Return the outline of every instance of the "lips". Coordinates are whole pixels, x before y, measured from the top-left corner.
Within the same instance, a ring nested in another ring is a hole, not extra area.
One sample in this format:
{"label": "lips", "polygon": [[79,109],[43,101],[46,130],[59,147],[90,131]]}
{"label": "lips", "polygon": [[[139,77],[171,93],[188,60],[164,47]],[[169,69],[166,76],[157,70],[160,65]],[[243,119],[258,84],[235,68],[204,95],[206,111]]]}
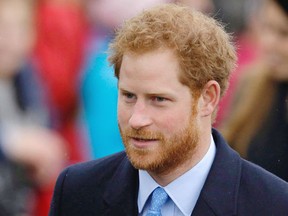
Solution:
{"label": "lips", "polygon": [[139,141],[145,142],[148,141],[146,142],[151,141],[155,141],[158,139],[152,139],[142,138],[134,137],[130,137],[133,139]]}
{"label": "lips", "polygon": [[152,146],[155,145],[155,142],[158,142],[158,139],[145,138],[135,137],[130,137],[132,145],[137,148],[147,148]]}

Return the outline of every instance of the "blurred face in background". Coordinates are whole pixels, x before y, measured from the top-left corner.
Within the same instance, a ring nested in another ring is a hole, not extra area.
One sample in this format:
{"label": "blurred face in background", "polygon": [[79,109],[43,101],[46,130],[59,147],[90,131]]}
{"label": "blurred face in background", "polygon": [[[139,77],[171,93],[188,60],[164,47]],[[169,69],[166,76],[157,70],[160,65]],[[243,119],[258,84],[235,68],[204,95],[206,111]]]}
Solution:
{"label": "blurred face in background", "polygon": [[7,78],[11,77],[18,72],[22,65],[25,61],[27,57],[30,53],[33,47],[34,41],[34,34],[32,12],[32,8],[27,1],[21,0],[1,0],[0,3],[0,78]]}
{"label": "blurred face in background", "polygon": [[288,15],[279,5],[272,1],[268,1],[264,7],[261,14],[260,21],[261,28],[260,37],[260,44],[263,50],[264,59],[273,72],[272,75],[276,80],[283,81],[283,80],[288,81]]}

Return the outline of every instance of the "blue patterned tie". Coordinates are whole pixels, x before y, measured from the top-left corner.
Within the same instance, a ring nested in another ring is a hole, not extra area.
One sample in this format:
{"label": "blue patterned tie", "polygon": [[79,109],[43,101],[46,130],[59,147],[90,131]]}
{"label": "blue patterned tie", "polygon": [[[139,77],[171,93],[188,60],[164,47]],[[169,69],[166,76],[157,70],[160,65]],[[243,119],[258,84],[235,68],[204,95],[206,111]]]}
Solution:
{"label": "blue patterned tie", "polygon": [[157,187],[153,192],[152,197],[151,204],[150,208],[147,213],[146,216],[161,216],[161,208],[165,203],[168,199],[168,195],[163,188],[159,187]]}

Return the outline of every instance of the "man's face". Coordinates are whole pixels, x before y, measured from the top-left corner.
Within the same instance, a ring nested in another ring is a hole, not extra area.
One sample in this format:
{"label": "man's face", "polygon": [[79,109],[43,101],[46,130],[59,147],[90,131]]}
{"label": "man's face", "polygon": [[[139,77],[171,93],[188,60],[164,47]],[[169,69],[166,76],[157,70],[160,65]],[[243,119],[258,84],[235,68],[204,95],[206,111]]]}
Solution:
{"label": "man's face", "polygon": [[198,125],[199,118],[197,112],[197,106],[198,102],[193,99],[190,89],[179,81],[180,68],[176,57],[172,51],[168,49],[161,49],[141,54],[137,54],[127,53],[124,55],[120,71],[119,83],[118,108],[118,120],[121,133],[128,156],[133,165],[138,169],[142,169],[156,173],[163,173],[168,172],[185,163],[192,157],[199,138]]}

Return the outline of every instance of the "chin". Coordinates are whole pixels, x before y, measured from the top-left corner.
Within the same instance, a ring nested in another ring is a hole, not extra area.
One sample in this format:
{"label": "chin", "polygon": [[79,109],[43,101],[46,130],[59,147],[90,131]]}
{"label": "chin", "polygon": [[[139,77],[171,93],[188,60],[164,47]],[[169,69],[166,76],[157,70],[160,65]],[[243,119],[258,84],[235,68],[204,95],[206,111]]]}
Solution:
{"label": "chin", "polygon": [[151,150],[145,149],[139,149],[132,146],[130,146],[126,148],[127,155],[133,166],[137,169],[148,170],[151,165],[149,164],[153,164],[153,161],[155,161],[155,152],[154,154]]}

